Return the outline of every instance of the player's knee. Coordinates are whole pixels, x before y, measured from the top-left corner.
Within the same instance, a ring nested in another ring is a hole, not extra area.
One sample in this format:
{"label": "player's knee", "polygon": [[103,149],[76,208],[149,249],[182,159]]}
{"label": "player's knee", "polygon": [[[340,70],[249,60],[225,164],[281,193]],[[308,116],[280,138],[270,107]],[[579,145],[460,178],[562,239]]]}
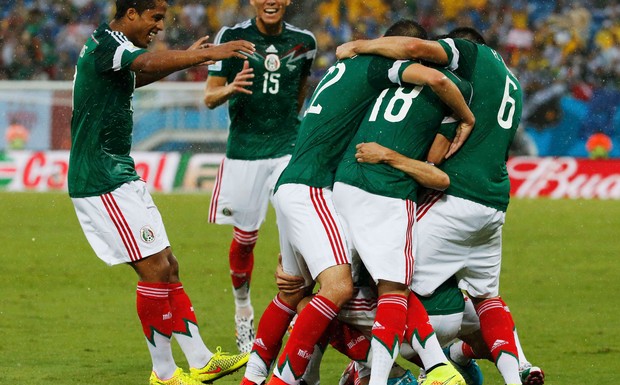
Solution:
{"label": "player's knee", "polygon": [[288,305],[291,308],[298,309],[298,306],[300,302],[301,302],[305,295],[305,291],[301,291],[294,293],[285,293],[281,291],[280,291],[278,295],[281,301]]}
{"label": "player's knee", "polygon": [[142,281],[151,282],[160,282],[167,283],[176,281],[170,281],[171,277],[176,276],[178,282],[178,264],[176,261],[169,248],[132,264],[133,267],[136,271]]}
{"label": "player's knee", "polygon": [[321,285],[320,295],[327,298],[339,307],[341,307],[353,297],[354,290],[352,282],[346,280],[342,281],[338,281],[334,282],[330,285]]}

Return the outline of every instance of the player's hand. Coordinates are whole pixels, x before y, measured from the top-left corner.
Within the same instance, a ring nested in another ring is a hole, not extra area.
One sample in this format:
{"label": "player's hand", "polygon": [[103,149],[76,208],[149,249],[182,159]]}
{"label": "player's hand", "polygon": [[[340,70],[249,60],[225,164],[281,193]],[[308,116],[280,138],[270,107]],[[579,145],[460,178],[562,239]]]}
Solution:
{"label": "player's hand", "polygon": [[470,121],[461,121],[458,126],[456,130],[456,134],[445,156],[446,160],[447,159],[460,149],[473,130],[475,122],[475,118]]}
{"label": "player's hand", "polygon": [[375,164],[385,162],[387,156],[391,150],[375,142],[369,142],[367,143],[361,143],[355,146],[357,150],[355,156],[357,161],[361,163],[370,163]]}
{"label": "player's hand", "polygon": [[208,43],[209,35],[206,35],[195,42],[187,49],[189,50],[193,50],[207,48],[211,47],[214,44]]}
{"label": "player's hand", "polygon": [[276,283],[279,289],[282,293],[289,294],[294,294],[304,289],[305,287],[305,281],[303,277],[290,275],[285,273],[282,267],[281,260],[281,256],[279,255],[278,265],[275,273]]}
{"label": "player's hand", "polygon": [[243,64],[242,70],[237,74],[232,82],[227,85],[230,87],[232,92],[230,93],[237,93],[252,94],[252,91],[248,88],[252,86],[254,77],[253,70],[249,65],[249,63],[246,59]]}
{"label": "player's hand", "polygon": [[357,47],[358,41],[352,41],[343,44],[337,47],[336,52],[336,56],[338,60],[352,57],[356,55],[355,48]]}
{"label": "player's hand", "polygon": [[[244,59],[252,55],[255,51],[255,47],[253,43],[243,40],[236,40],[217,45],[207,44],[204,48],[200,48],[209,55],[205,61],[217,61],[229,58],[239,58]],[[202,43],[203,46],[206,43]]]}

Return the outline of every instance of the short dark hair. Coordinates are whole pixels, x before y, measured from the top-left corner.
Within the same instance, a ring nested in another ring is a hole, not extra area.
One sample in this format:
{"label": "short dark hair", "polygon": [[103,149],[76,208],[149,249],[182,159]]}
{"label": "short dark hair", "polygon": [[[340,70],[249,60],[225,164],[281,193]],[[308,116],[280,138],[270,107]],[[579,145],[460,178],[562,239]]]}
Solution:
{"label": "short dark hair", "polygon": [[146,10],[155,8],[157,0],[116,0],[116,10],[115,14],[114,19],[118,20],[125,16],[128,9],[133,8],[139,13],[137,14],[142,14]]}
{"label": "short dark hair", "polygon": [[384,35],[385,36],[400,36],[413,37],[423,39],[427,39],[428,35],[425,29],[418,23],[412,20],[405,19],[401,19],[388,28]]}
{"label": "short dark hair", "polygon": [[469,40],[479,44],[487,44],[482,34],[475,29],[471,27],[457,27],[448,33],[448,38],[460,38]]}

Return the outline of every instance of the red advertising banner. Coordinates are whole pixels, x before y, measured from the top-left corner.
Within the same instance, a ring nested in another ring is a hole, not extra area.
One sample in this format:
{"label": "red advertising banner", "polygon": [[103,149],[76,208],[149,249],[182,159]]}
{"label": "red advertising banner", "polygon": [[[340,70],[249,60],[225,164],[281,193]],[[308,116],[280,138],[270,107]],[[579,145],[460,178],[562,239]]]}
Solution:
{"label": "red advertising banner", "polygon": [[533,198],[539,197],[582,199],[620,199],[620,159],[598,160],[582,159],[567,157],[545,157],[541,158],[529,157],[514,157],[509,160],[507,165],[511,183],[511,196]]}
{"label": "red advertising banner", "polygon": [[[514,157],[509,160],[507,165],[511,183],[511,195],[515,197],[530,198],[545,197],[557,199],[563,198],[574,199],[620,199],[620,159],[594,160],[565,157]],[[176,189],[189,192],[211,192],[223,154],[197,154],[186,156],[181,163],[181,153],[169,152],[133,152],[137,173],[146,180],[152,192],[170,192]],[[0,190],[17,191],[67,191],[68,151],[10,151],[4,153],[0,152]]]}
{"label": "red advertising banner", "polygon": [[[0,153],[0,188],[10,191],[67,191],[67,178],[69,155],[69,151],[10,151],[5,153]],[[172,192],[174,179],[179,166],[180,153],[155,152],[136,152],[132,154],[137,172],[147,183],[152,192]]]}

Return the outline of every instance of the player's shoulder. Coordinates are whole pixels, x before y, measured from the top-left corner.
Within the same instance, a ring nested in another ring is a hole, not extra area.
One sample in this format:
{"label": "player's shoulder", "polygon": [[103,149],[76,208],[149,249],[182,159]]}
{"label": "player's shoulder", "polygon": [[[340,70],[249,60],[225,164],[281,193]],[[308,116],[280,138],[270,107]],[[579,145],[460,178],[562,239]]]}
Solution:
{"label": "player's shoulder", "polygon": [[98,45],[104,46],[105,45],[120,45],[129,41],[125,35],[121,32],[112,30],[107,24],[102,24],[91,34],[91,39]]}
{"label": "player's shoulder", "polygon": [[283,29],[289,33],[297,34],[300,35],[300,38],[304,38],[312,41],[316,44],[316,38],[314,34],[309,30],[297,27],[289,23],[285,22],[284,21]]}
{"label": "player's shoulder", "polygon": [[245,36],[252,31],[252,20],[248,19],[231,26],[224,26],[219,30],[214,39],[214,43],[218,44],[222,42],[239,39]]}

